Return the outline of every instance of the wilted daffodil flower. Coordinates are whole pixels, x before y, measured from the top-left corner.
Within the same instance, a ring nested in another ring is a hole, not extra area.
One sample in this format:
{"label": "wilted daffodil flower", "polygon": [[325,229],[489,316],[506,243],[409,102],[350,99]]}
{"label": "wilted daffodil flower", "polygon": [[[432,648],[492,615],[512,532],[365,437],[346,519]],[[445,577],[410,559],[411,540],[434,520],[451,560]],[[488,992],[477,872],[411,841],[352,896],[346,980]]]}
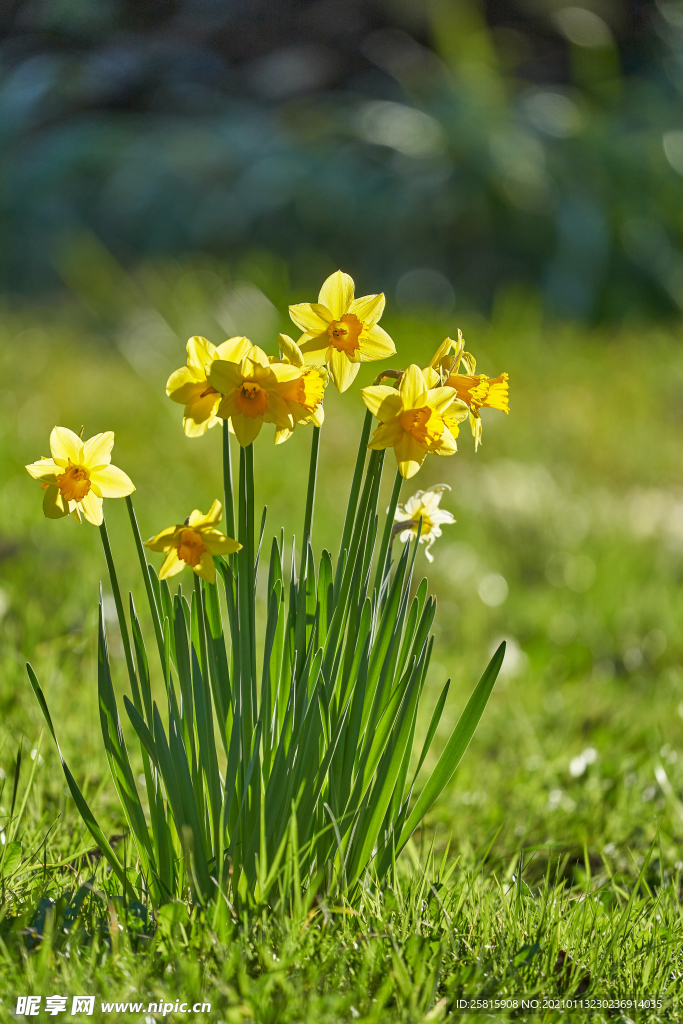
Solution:
{"label": "wilted daffodil flower", "polygon": [[[475,375],[476,359],[469,353],[464,351],[464,341],[461,331],[458,331],[458,341],[447,338],[438,349],[429,366],[440,378],[444,386],[453,387],[459,399],[467,405],[472,433],[475,440],[475,450],[481,442],[482,424],[480,413],[481,407],[491,407],[509,414],[508,395],[508,374],[504,373],[492,379],[485,375]],[[463,374],[458,372],[461,364],[467,372]]]}
{"label": "wilted daffodil flower", "polygon": [[425,543],[425,555],[430,562],[434,560],[430,550],[436,538],[441,536],[441,526],[456,522],[451,512],[438,508],[444,492],[451,489],[449,485],[439,484],[425,490],[419,490],[404,503],[397,507],[394,517],[396,521],[394,530],[398,535],[401,542],[405,543],[417,536],[421,519],[420,543]]}
{"label": "wilted daffodil flower", "polygon": [[122,470],[111,464],[111,453],[114,442],[114,433],[110,431],[98,434],[83,442],[80,437],[68,428],[56,426],[50,434],[51,459],[46,458],[25,467],[33,478],[41,481],[44,492],[43,509],[47,518],[56,519],[72,514],[77,521],[81,521],[81,513],[92,524],[98,526],[103,522],[103,498],[125,497],[135,490],[133,483]]}
{"label": "wilted daffodil flower", "polygon": [[167,553],[159,574],[159,579],[166,579],[179,573],[186,565],[191,567],[196,574],[211,584],[215,583],[216,573],[213,556],[233,554],[241,549],[242,544],[220,532],[216,527],[222,516],[222,504],[216,499],[207,514],[203,514],[198,510],[194,510],[183,524],[171,526],[145,542],[145,546],[152,550]]}
{"label": "wilted daffodil flower", "polygon": [[[291,382],[290,387],[281,396],[285,402],[295,424],[311,423],[320,428],[324,420],[324,412],[322,403],[324,392],[328,382],[328,373],[323,366],[305,366],[303,354],[296,343],[288,335],[280,334],[278,340],[282,358],[270,357],[271,365],[281,363],[299,368],[301,376]],[[281,443],[291,436],[292,429],[286,427],[276,428],[275,444]]]}
{"label": "wilted daffodil flower", "polygon": [[328,365],[333,381],[340,392],[346,391],[356,377],[361,362],[373,361],[387,358],[396,352],[392,338],[377,324],[385,307],[385,298],[383,294],[354,298],[354,283],[352,277],[338,270],[324,281],[317,303],[305,303],[289,306],[291,319],[304,333],[297,342],[308,365]]}
{"label": "wilted daffodil flower", "polygon": [[209,384],[224,395],[216,413],[222,418],[230,418],[236,436],[241,446],[246,447],[257,437],[264,423],[274,423],[277,430],[287,429],[291,432],[294,427],[294,420],[283,395],[291,393],[296,381],[301,378],[302,372],[299,367],[283,363],[271,364],[265,351],[249,342],[249,347],[238,361],[215,359],[208,369]]}
{"label": "wilted daffodil flower", "polygon": [[208,370],[215,359],[239,361],[252,345],[246,338],[238,337],[231,338],[217,347],[203,337],[193,336],[187,342],[188,361],[186,366],[177,370],[169,377],[166,387],[167,395],[174,401],[185,406],[183,424],[184,430],[187,436],[194,437],[203,435],[206,431],[221,421],[216,412],[223,396],[208,382]]}
{"label": "wilted daffodil flower", "polygon": [[367,446],[372,449],[394,448],[399,470],[404,479],[410,478],[417,473],[428,452],[440,455],[452,455],[457,449],[456,442],[445,421],[444,415],[456,399],[455,389],[448,387],[429,388],[422,371],[415,364],[411,364],[402,375],[397,389],[384,385],[374,385],[361,390],[366,407],[381,421]]}

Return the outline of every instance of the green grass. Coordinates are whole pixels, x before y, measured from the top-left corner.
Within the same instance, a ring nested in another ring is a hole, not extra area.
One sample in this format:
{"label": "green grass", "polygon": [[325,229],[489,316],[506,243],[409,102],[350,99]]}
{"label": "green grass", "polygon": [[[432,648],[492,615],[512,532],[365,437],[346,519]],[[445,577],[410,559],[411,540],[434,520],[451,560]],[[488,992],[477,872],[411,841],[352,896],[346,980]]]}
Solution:
{"label": "green grass", "polygon": [[[418,555],[417,578],[426,573],[438,598],[435,649],[424,701],[429,711],[448,675],[454,679],[437,738],[436,757],[498,639],[507,637],[512,654],[459,772],[415,839],[431,883],[440,877],[426,855],[433,840],[438,865],[451,840],[438,904],[420,869],[405,855],[387,900],[369,894],[360,917],[321,907],[307,927],[289,919],[161,923],[153,938],[108,940],[112,913],[98,894],[112,888],[99,865],[82,915],[68,936],[59,931],[65,896],[92,876],[74,857],[92,846],[68,793],[50,737],[32,761],[43,724],[23,667],[30,657],[44,688],[66,757],[108,835],[124,832],[102,750],[96,703],[96,597],[106,573],[96,529],[42,518],[40,489],[22,467],[46,453],[49,430],[57,422],[85,431],[116,430],[115,462],[131,474],[144,537],[220,496],[220,436],[188,441],[180,430],[180,410],[166,399],[162,384],[183,358],[185,337],[195,332],[223,341],[229,320],[263,345],[288,324],[262,297],[228,284],[219,267],[148,267],[133,283],[85,273],[72,283],[79,300],[40,310],[6,309],[0,330],[0,550],[4,615],[0,643],[0,764],[6,774],[0,815],[10,812],[18,747],[23,748],[17,807],[36,768],[22,818],[13,824],[24,858],[4,888],[2,1014],[7,1017],[19,994],[93,992],[113,1001],[206,996],[216,1021],[441,1020],[462,996],[572,992],[556,963],[561,948],[586,972],[575,979],[595,998],[676,995],[680,971],[679,874],[683,869],[683,619],[683,497],[680,437],[683,362],[677,330],[634,325],[598,332],[544,323],[531,296],[503,295],[489,322],[465,313],[454,322],[386,315],[383,321],[397,343],[400,364],[426,361],[440,340],[459,323],[483,372],[511,374],[511,414],[486,417],[483,446],[475,456],[466,430],[454,459],[430,459],[411,490],[444,481],[454,489],[442,502],[458,519],[435,545],[433,567]],[[314,537],[315,550],[338,545],[343,510],[340,501],[351,475],[363,412],[357,386],[342,397],[328,391]],[[257,504],[268,503],[268,530],[301,534],[310,431],[300,429],[285,446],[274,450],[267,429],[256,450]],[[121,582],[144,603],[123,501],[105,508]],[[247,271],[279,307],[311,296],[290,294],[274,272]],[[49,895],[58,902],[52,941],[41,941],[38,900]],[[494,608],[481,601],[482,579],[504,576],[509,596]],[[125,692],[125,666],[110,623],[117,690]],[[625,1010],[631,1019],[680,1019],[679,1005],[652,1014]],[[365,367],[359,383],[369,383],[377,368]]]}

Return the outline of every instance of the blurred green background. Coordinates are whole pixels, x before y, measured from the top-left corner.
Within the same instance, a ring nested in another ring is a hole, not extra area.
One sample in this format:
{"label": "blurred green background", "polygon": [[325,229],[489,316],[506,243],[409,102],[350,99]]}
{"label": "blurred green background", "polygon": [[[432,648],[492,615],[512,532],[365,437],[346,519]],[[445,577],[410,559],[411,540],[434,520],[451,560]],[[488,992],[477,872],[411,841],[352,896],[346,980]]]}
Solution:
{"label": "blurred green background", "polygon": [[233,261],[255,246],[285,258],[296,282],[317,283],[321,268],[343,265],[363,277],[369,291],[389,290],[404,307],[423,303],[448,311],[470,303],[485,312],[501,285],[513,281],[537,288],[548,311],[589,321],[675,315],[683,303],[683,121],[683,5],[677,0],[584,0],[340,0],[133,0],[8,0],[0,11],[0,277],[12,291],[40,293],[61,286],[82,231],[95,233],[126,267],[146,256],[182,256],[197,251]]}
{"label": "blurred green background", "polygon": [[[273,353],[278,330],[297,335],[286,314],[288,303],[313,300],[324,277],[339,266],[355,275],[358,294],[383,289],[389,299],[383,323],[397,344],[396,366],[427,362],[440,341],[461,327],[482,372],[511,374],[511,414],[485,413],[484,442],[476,456],[466,428],[453,459],[430,459],[401,497],[435,482],[453,487],[442,503],[458,520],[434,546],[435,564],[417,559],[438,597],[437,640],[426,700],[429,710],[447,676],[454,682],[439,736],[443,742],[495,645],[509,640],[504,672],[458,777],[429,820],[442,843],[452,831],[459,846],[511,852],[522,843],[571,853],[574,873],[647,847],[660,827],[667,868],[679,862],[683,825],[682,449],[683,163],[683,4],[511,2],[349,3],[239,4],[161,0],[146,3],[20,0],[3,8],[0,49],[0,286],[0,764],[10,780],[19,741],[34,751],[42,724],[23,669],[30,657],[44,688],[69,760],[112,832],[120,829],[99,739],[96,703],[95,599],[105,570],[96,529],[42,518],[40,489],[22,467],[47,452],[53,424],[117,432],[113,459],[136,481],[135,505],[146,537],[221,496],[220,432],[193,441],[182,436],[180,409],[163,394],[168,374],[183,363],[186,337],[201,333],[216,343],[242,332]],[[314,548],[336,550],[363,414],[359,391],[382,367],[374,364],[343,397],[328,389],[314,533]],[[310,431],[303,428],[276,450],[268,427],[256,445],[257,502],[268,505],[267,539],[283,525],[287,538],[301,533]],[[61,816],[50,843],[72,850],[80,829],[51,744],[44,744],[31,806],[36,836]],[[145,613],[124,503],[110,501],[105,509],[120,576]],[[124,668],[107,602],[120,685]]]}

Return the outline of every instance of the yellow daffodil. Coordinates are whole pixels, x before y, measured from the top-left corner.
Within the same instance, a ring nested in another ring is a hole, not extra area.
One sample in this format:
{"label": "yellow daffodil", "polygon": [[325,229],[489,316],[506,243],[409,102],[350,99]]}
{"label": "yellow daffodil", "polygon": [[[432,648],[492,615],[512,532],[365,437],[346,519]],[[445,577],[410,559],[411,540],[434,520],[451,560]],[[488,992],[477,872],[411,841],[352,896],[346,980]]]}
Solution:
{"label": "yellow daffodil", "polygon": [[62,518],[70,513],[80,522],[81,513],[91,524],[99,526],[103,523],[102,498],[126,497],[135,490],[133,483],[123,471],[111,464],[111,453],[114,442],[114,433],[110,431],[98,434],[83,442],[80,437],[68,428],[56,426],[50,434],[51,460],[44,457],[39,461],[25,467],[34,479],[41,481],[44,492],[43,509],[46,517],[54,519]]}
{"label": "yellow daffodil", "polygon": [[[320,366],[306,366],[303,355],[297,344],[288,335],[280,334],[278,340],[282,358],[269,357],[271,365],[281,363],[297,367],[302,375],[291,382],[291,387],[281,395],[295,424],[311,423],[320,428],[324,420],[324,411],[322,403],[325,389],[328,383],[328,374],[325,368]],[[293,432],[289,427],[276,428],[275,444],[283,443]]]}
{"label": "yellow daffodil", "polygon": [[246,447],[257,437],[264,423],[274,423],[277,430],[287,429],[291,432],[294,427],[294,420],[283,395],[290,393],[303,374],[298,367],[283,363],[270,363],[268,357],[262,349],[248,342],[249,347],[237,361],[215,358],[208,369],[208,382],[223,395],[216,414],[222,418],[230,418],[234,431],[241,446]]}
{"label": "yellow daffodil", "polygon": [[[436,352],[425,374],[433,373],[446,386],[454,388],[459,399],[467,406],[472,433],[475,440],[475,450],[481,442],[482,426],[480,411],[481,407],[491,407],[509,414],[508,395],[508,374],[504,373],[492,379],[485,375],[475,375],[476,361],[472,355],[464,350],[464,340],[459,330],[457,341],[447,338]],[[463,374],[458,372],[461,364],[467,372]]]}
{"label": "yellow daffodil", "polygon": [[293,321],[304,333],[297,342],[308,365],[328,365],[333,381],[340,392],[346,391],[356,377],[361,362],[373,361],[386,358],[396,352],[392,338],[377,324],[385,307],[385,298],[383,294],[354,298],[354,283],[352,277],[338,270],[324,282],[319,294],[318,303],[305,303],[289,306],[289,312]]}
{"label": "yellow daffodil", "polygon": [[186,366],[177,370],[169,377],[166,387],[167,395],[174,401],[185,406],[183,424],[186,435],[192,437],[200,436],[221,421],[216,412],[223,396],[208,382],[208,370],[215,359],[239,361],[251,346],[250,342],[242,337],[231,338],[217,347],[203,337],[193,336],[187,342],[188,361]]}
{"label": "yellow daffodil", "polygon": [[203,514],[198,510],[194,510],[183,524],[171,526],[145,542],[145,546],[152,550],[167,553],[159,574],[159,579],[166,579],[179,573],[186,565],[191,567],[196,574],[211,584],[215,583],[216,573],[213,556],[230,555],[240,550],[243,545],[221,533],[216,527],[222,516],[222,504],[216,500],[207,514]]}
{"label": "yellow daffodil", "polygon": [[404,503],[398,506],[394,516],[396,523],[394,530],[398,535],[401,542],[405,543],[417,536],[421,519],[420,542],[425,544],[425,555],[430,562],[434,560],[430,550],[436,538],[441,536],[441,526],[456,522],[451,512],[438,508],[444,492],[451,489],[449,485],[439,484],[425,490],[419,490]]}
{"label": "yellow daffodil", "polygon": [[457,449],[456,442],[443,417],[457,397],[453,388],[443,386],[430,389],[423,373],[418,366],[412,364],[403,372],[397,389],[386,385],[374,385],[361,390],[366,407],[381,421],[367,446],[372,449],[394,448],[399,470],[406,480],[417,473],[428,452],[440,455],[452,455]]}

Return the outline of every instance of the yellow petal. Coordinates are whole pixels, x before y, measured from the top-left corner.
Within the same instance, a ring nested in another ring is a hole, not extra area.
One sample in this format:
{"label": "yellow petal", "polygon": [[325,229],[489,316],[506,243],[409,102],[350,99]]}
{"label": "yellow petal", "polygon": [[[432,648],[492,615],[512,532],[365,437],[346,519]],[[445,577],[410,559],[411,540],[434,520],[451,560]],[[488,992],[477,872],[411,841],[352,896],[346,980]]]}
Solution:
{"label": "yellow petal", "polygon": [[208,382],[219,392],[226,394],[231,390],[240,387],[243,382],[244,378],[240,368],[241,364],[218,359],[213,361],[208,372]]}
{"label": "yellow petal", "polygon": [[235,336],[222,343],[216,348],[214,358],[239,363],[244,356],[248,353],[252,346],[251,340],[243,336]]}
{"label": "yellow petal", "polygon": [[83,463],[87,468],[99,466],[108,465],[111,459],[111,453],[114,443],[114,431],[108,431],[93,436],[86,441],[83,448]]}
{"label": "yellow petal", "polygon": [[446,427],[443,431],[441,437],[429,447],[430,453],[442,456],[449,456],[453,454],[457,451],[457,445],[454,437],[450,430]]}
{"label": "yellow petal", "polygon": [[460,399],[456,398],[448,407],[443,417],[446,420],[450,420],[459,423],[464,421],[468,416],[470,411],[468,405]]}
{"label": "yellow petal", "polygon": [[360,363],[351,361],[346,354],[332,347],[330,354],[329,367],[331,376],[337,388],[341,392],[346,391],[351,385],[355,379],[360,368]]}
{"label": "yellow petal", "polygon": [[243,360],[250,362],[254,368],[258,367],[269,368],[270,363],[267,355],[263,349],[256,345],[251,345]]}
{"label": "yellow petal", "polygon": [[467,352],[463,351],[461,358],[462,365],[465,369],[465,373],[469,375],[475,375],[476,369],[476,360],[474,356]]}
{"label": "yellow petal", "polygon": [[294,425],[294,421],[287,404],[275,391],[269,391],[269,402],[268,409],[264,415],[263,420],[265,422],[274,424],[279,428],[288,428],[293,429]]}
{"label": "yellow petal", "polygon": [[99,497],[91,490],[80,502],[83,513],[87,521],[96,526],[100,526],[103,521],[103,505],[102,498]]}
{"label": "yellow petal", "polygon": [[202,539],[211,555],[228,555],[233,554],[240,550],[242,546],[239,542],[214,529],[201,530]]}
{"label": "yellow petal", "polygon": [[322,334],[327,335],[328,326],[335,318],[327,306],[316,303],[302,303],[289,306],[289,312],[292,320],[301,330],[314,336]]}
{"label": "yellow petal", "polygon": [[367,295],[353,300],[349,306],[348,312],[357,316],[359,320],[363,322],[366,327],[369,328],[375,325],[381,317],[385,307],[385,297],[383,293],[373,295]]}
{"label": "yellow petal", "polygon": [[204,393],[204,397],[198,396],[187,404],[184,411],[183,428],[186,435],[190,437],[201,436],[210,428],[216,425],[219,421],[216,412],[221,401],[221,395],[214,391],[207,395]]}
{"label": "yellow petal", "polygon": [[232,415],[232,421],[236,436],[239,443],[242,447],[246,447],[254,441],[260,432],[264,421],[262,417],[247,417],[236,411]]}
{"label": "yellow petal", "polygon": [[193,397],[201,394],[206,388],[206,377],[203,370],[199,373],[186,366],[174,371],[169,378],[166,385],[166,393],[172,400],[182,404],[187,404]]}
{"label": "yellow petal", "polygon": [[200,557],[199,563],[193,567],[193,571],[207,582],[211,584],[215,584],[216,574],[215,565],[211,555],[208,551],[204,551]]}
{"label": "yellow petal", "polygon": [[316,426],[321,427],[324,421],[324,411],[322,402],[318,407],[311,412],[308,417],[308,420]]}
{"label": "yellow petal", "polygon": [[374,432],[368,445],[371,450],[381,450],[390,447],[395,447],[400,441],[404,432],[398,419],[394,418],[393,420],[387,423],[380,423]]}
{"label": "yellow petal", "polygon": [[439,373],[431,365],[421,371],[425,380],[425,383],[430,390],[440,385],[441,381]]}
{"label": "yellow petal", "polygon": [[278,341],[279,347],[283,354],[283,358],[292,365],[301,368],[304,366],[304,362],[303,355],[299,347],[290,336],[283,334],[278,334]]}
{"label": "yellow petal", "polygon": [[442,359],[446,357],[451,351],[455,344],[452,339],[446,338],[437,349],[430,361],[430,367],[435,368],[439,366]]}
{"label": "yellow petal", "polygon": [[194,528],[201,526],[214,526],[221,520],[222,514],[222,504],[217,498],[213,503],[208,513],[204,514],[200,511],[196,509],[191,513],[188,519],[188,525]]}
{"label": "yellow petal", "polygon": [[374,327],[380,317],[384,311],[384,307],[386,300],[382,291],[379,295],[363,295],[358,299],[354,299],[348,307],[348,311],[355,314],[358,318],[368,328]]}
{"label": "yellow petal", "polygon": [[44,491],[43,506],[44,515],[48,518],[53,519],[58,519],[69,515],[69,504],[62,496],[57,486],[50,486]]}
{"label": "yellow petal", "polygon": [[364,403],[370,412],[382,422],[386,422],[391,418],[399,415],[403,408],[400,395],[396,389],[387,385],[374,385],[361,389],[361,395]]}
{"label": "yellow petal", "polygon": [[360,346],[360,357],[361,361],[374,361],[387,358],[396,352],[395,346],[393,341],[390,337],[379,325],[375,325],[362,333],[359,340]]}
{"label": "yellow petal", "polygon": [[286,388],[279,389],[278,385],[291,385],[291,382],[300,378],[302,374],[299,366],[282,363],[269,364],[270,373],[268,377],[272,378],[268,382],[268,389],[274,389],[277,393],[288,390]]}
{"label": "yellow petal", "polygon": [[103,497],[110,498],[118,498],[127,496],[135,490],[135,486],[125,472],[113,465],[109,465],[103,468],[91,471],[91,481],[99,487]]}
{"label": "yellow petal", "polygon": [[144,542],[144,546],[154,551],[166,551],[173,542],[176,534],[183,527],[172,526],[163,530],[155,536]]}
{"label": "yellow petal", "polygon": [[205,338],[200,336],[193,336],[187,341],[188,366],[203,374],[205,368],[212,360],[215,353],[215,346]]}
{"label": "yellow petal", "polygon": [[70,459],[73,464],[80,465],[82,464],[83,443],[76,433],[65,427],[55,426],[50,435],[50,446],[53,459],[66,461]]}
{"label": "yellow petal", "polygon": [[305,365],[323,365],[329,361],[329,355],[332,350],[329,335],[325,332],[324,334],[314,336],[309,334],[305,334],[300,337],[298,341],[298,345],[304,357],[304,361]]}
{"label": "yellow petal", "polygon": [[159,572],[159,579],[166,579],[175,575],[182,571],[186,563],[178,557],[177,547],[172,547],[171,546]]}
{"label": "yellow petal", "polygon": [[63,472],[63,468],[56,465],[52,459],[41,459],[40,461],[27,465],[25,468],[34,479],[51,484],[56,484],[58,476]]}
{"label": "yellow petal", "polygon": [[408,479],[415,475],[419,470],[425,458],[427,453],[426,449],[421,446],[411,433],[403,431],[403,435],[394,449],[399,470],[404,479]]}
{"label": "yellow petal", "polygon": [[481,417],[470,412],[469,419],[471,429],[475,444],[475,450],[476,452],[482,441],[482,422]]}
{"label": "yellow petal", "polygon": [[283,443],[291,437],[294,431],[287,427],[280,428],[276,427],[274,442],[276,446]]}
{"label": "yellow petal", "polygon": [[350,276],[339,270],[328,277],[321,287],[319,295],[319,303],[327,307],[331,313],[333,320],[339,320],[349,309],[350,305],[354,298],[354,282]]}
{"label": "yellow petal", "polygon": [[423,375],[419,367],[415,364],[411,364],[405,371],[401,380],[399,387],[399,392],[405,409],[411,409],[423,406],[425,403],[424,397],[427,391]]}
{"label": "yellow petal", "polygon": [[454,388],[448,387],[438,387],[427,392],[426,404],[441,414],[451,405],[456,396],[456,392]]}

